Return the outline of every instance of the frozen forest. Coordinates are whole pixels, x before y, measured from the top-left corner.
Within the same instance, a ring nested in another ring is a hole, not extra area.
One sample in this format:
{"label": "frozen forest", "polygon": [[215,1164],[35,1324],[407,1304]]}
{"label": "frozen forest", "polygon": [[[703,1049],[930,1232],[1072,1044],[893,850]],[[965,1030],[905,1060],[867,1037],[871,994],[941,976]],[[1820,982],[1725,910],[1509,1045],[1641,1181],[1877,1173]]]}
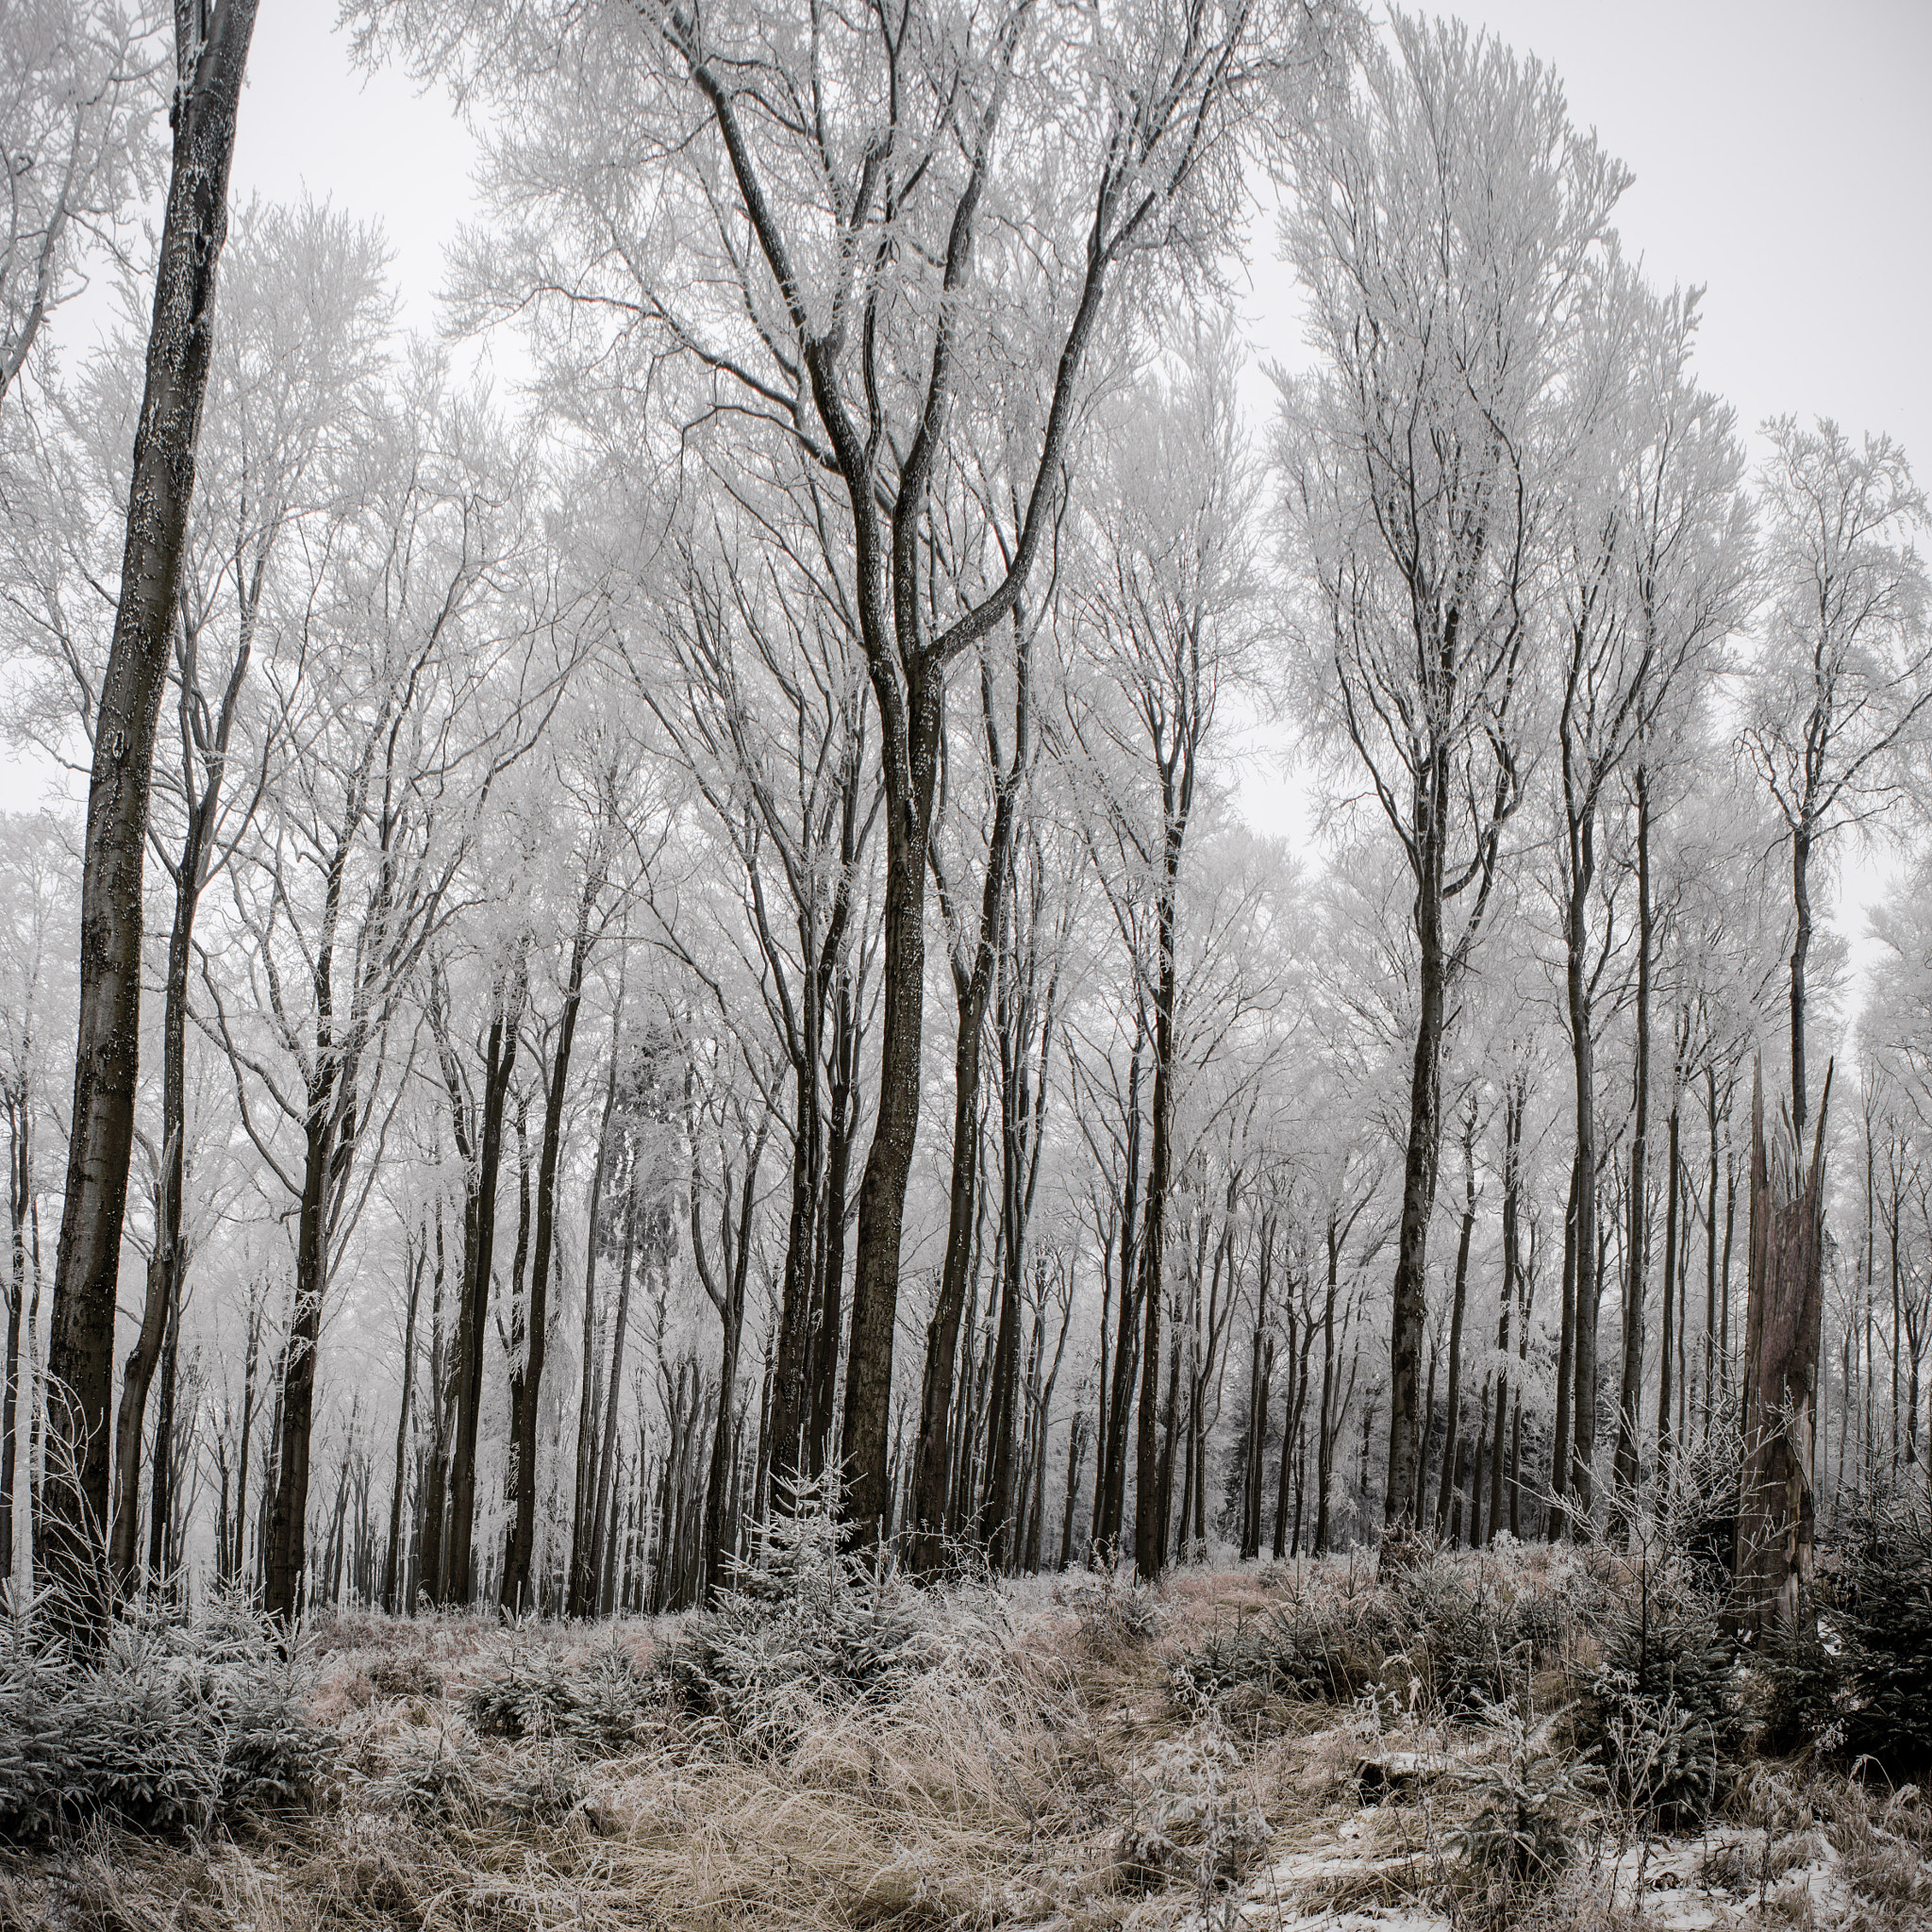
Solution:
{"label": "frozen forest", "polygon": [[[0,825],[0,1073],[8,1177],[0,1507],[0,1926],[1510,1926],[1924,1925],[1931,1900],[1932,1419],[1932,509],[1889,425],[1740,413],[1699,375],[1702,288],[1663,285],[1617,223],[1633,177],[1546,63],[1474,25],[1336,0],[348,0],[341,42],[475,138],[477,210],[442,265],[441,334],[409,329],[378,208],[232,194],[257,0],[7,0],[0,32],[0,724],[16,768]],[[1283,295],[1255,327],[1256,263]]]}

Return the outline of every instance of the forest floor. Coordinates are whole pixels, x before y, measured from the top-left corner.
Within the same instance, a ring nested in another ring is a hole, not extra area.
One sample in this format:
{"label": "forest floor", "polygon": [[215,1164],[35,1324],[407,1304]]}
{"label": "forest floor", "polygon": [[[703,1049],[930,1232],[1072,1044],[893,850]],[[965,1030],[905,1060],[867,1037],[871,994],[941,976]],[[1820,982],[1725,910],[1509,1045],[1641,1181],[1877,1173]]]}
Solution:
{"label": "forest floor", "polygon": [[1932,1923],[1932,1806],[1916,1791],[1734,1752],[1696,1825],[1668,1834],[1627,1779],[1594,1774],[1575,1688],[1604,1667],[1588,1614],[1550,1616],[1581,1576],[1537,1553],[1449,1565],[1454,1591],[1489,1590],[1526,1636],[1514,1691],[1458,1719],[1454,1648],[1422,1624],[1409,1649],[1327,1647],[1328,1687],[1295,1676],[1318,1595],[1332,1637],[1340,1604],[1358,1635],[1385,1612],[1364,1564],[1185,1569],[1151,1594],[1105,1578],[1047,1579],[833,1607],[840,1671],[797,1656],[803,1590],[726,1628],[671,1618],[596,1626],[343,1615],[317,1630],[309,1656],[311,1715],[336,1736],[336,1770],[312,1809],[169,1840],[94,1825],[55,1845],[0,1859],[0,1926],[78,1932],[323,1932],[323,1928],[653,1928],[828,1932],[828,1928],[1294,1928],[1294,1932],[1422,1932],[1486,1926],[1921,1932]]}

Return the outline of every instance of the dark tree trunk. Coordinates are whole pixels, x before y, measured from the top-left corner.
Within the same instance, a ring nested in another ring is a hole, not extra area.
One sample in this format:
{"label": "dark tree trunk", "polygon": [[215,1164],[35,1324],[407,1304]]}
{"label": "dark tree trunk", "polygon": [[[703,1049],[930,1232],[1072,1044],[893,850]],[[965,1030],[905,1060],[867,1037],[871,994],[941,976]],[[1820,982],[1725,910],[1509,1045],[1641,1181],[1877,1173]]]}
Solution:
{"label": "dark tree trunk", "polygon": [[1668,1127],[1666,1229],[1663,1274],[1662,1325],[1659,1355],[1659,1391],[1657,1423],[1658,1486],[1669,1484],[1674,1450],[1672,1419],[1674,1351],[1675,1343],[1675,1307],[1679,1286],[1678,1260],[1681,1200],[1679,1145],[1680,1114],[1677,1089],[1674,1084]]}
{"label": "dark tree trunk", "polygon": [[[742,1182],[735,1241],[730,1227],[729,1168],[725,1167],[725,1196],[721,1206],[720,1224],[725,1277],[713,1300],[721,1318],[722,1338],[717,1411],[705,1494],[702,1540],[694,1596],[713,1603],[724,1588],[729,1484],[731,1472],[735,1398],[758,1169],[765,1142],[762,1128],[750,1153]],[[695,1189],[692,1207],[694,1253],[700,1252]]]}
{"label": "dark tree trunk", "polygon": [[[1645,1338],[1644,1302],[1647,1289],[1650,1232],[1647,1169],[1652,990],[1655,916],[1649,867],[1650,812],[1647,771],[1640,764],[1635,778],[1638,811],[1639,946],[1635,1025],[1635,1074],[1629,1207],[1622,1330],[1623,1352],[1614,1484],[1621,1518],[1634,1504],[1639,1470],[1638,1441]],[[1621,1521],[1613,1526],[1613,1537],[1622,1527]]]}
{"label": "dark tree trunk", "polygon": [[[927,1331],[914,1461],[912,1567],[919,1575],[933,1575],[942,1563],[952,1451],[948,1434],[961,1317],[964,1309],[978,1189],[980,1071],[984,1018],[1007,917],[1017,784],[1024,744],[1023,694],[1022,729],[1012,772],[1000,771],[994,745],[996,786],[994,822],[988,853],[976,944],[970,962],[956,957],[952,962],[957,1011],[954,1124],[947,1230],[937,1305]],[[994,1374],[995,1404],[1007,1390],[997,1365]],[[1003,1345],[1008,1339],[1008,1313],[1003,1300],[1000,1333]],[[1008,1262],[1008,1274],[1017,1280],[1018,1257]],[[1001,1423],[1010,1422],[1009,1413],[998,1412]]]}
{"label": "dark tree trunk", "polygon": [[428,1242],[425,1229],[420,1245],[406,1258],[408,1274],[402,1364],[402,1389],[397,1426],[388,1541],[381,1589],[382,1607],[391,1614],[398,1614],[406,1607],[402,1600],[404,1561],[403,1528],[407,1485],[408,1451],[412,1415],[417,1329],[422,1282],[427,1260]]}
{"label": "dark tree trunk", "polygon": [[1444,841],[1449,811],[1448,760],[1441,747],[1435,747],[1416,783],[1419,808],[1411,861],[1414,873],[1419,1007],[1412,1064],[1396,1267],[1392,1288],[1388,1472],[1384,1501],[1385,1538],[1418,1520],[1424,1431],[1428,1419],[1418,1410],[1421,1352],[1426,1317],[1426,1244],[1435,1196],[1440,1129],[1440,1086],[1448,966],[1443,941]]}
{"label": "dark tree trunk", "polygon": [[1173,1175],[1173,1121],[1174,1099],[1175,1011],[1178,987],[1175,950],[1176,891],[1183,843],[1191,799],[1192,763],[1189,755],[1176,798],[1172,767],[1163,775],[1165,832],[1160,890],[1157,908],[1158,961],[1154,1020],[1154,1078],[1149,1166],[1139,1254],[1139,1296],[1144,1319],[1137,1450],[1136,1568],[1142,1579],[1159,1574],[1165,1544],[1164,1495],[1157,1494],[1157,1407],[1166,1217]]}
{"label": "dark tree trunk", "polygon": [[1507,1369],[1509,1353],[1511,1316],[1521,1265],[1521,1191],[1523,1123],[1525,1101],[1524,1083],[1520,1074],[1510,1084],[1505,1100],[1505,1145],[1502,1214],[1503,1267],[1496,1347],[1497,1358],[1493,1416],[1490,1447],[1490,1491],[1486,1541],[1492,1541],[1502,1521],[1505,1424],[1509,1396],[1509,1379]]}
{"label": "dark tree trunk", "polygon": [[601,1362],[595,1289],[601,1236],[600,1214],[604,1178],[608,1165],[610,1125],[615,1108],[622,1038],[623,984],[621,980],[611,1017],[611,1041],[606,1091],[598,1127],[595,1158],[589,1191],[577,1444],[573,1508],[570,1569],[565,1594],[567,1615],[590,1616],[594,1610],[594,1505],[599,1471],[597,1438],[600,1416]]}
{"label": "dark tree trunk", "polygon": [[1563,1253],[1560,1281],[1559,1341],[1555,1430],[1552,1443],[1550,1478],[1551,1501],[1545,1532],[1549,1541],[1557,1541],[1564,1534],[1568,1520],[1565,1503],[1569,1487],[1573,1423],[1574,1333],[1574,1289],[1576,1210],[1580,1183],[1578,1167],[1573,1157],[1565,1207]]}
{"label": "dark tree trunk", "polygon": [[535,1607],[531,1570],[535,1533],[537,1448],[548,1318],[548,1293],[555,1240],[557,1194],[568,1076],[591,940],[591,922],[603,879],[594,867],[582,893],[545,1098],[538,1174],[534,1247],[529,1281],[525,1362],[512,1405],[509,1458],[512,1515],[503,1585],[504,1603],[519,1612]]}
{"label": "dark tree trunk", "polygon": [[119,1261],[137,1089],[143,869],[155,737],[176,608],[200,421],[210,362],[217,265],[225,237],[227,191],[239,96],[257,9],[256,0],[217,0],[207,9],[175,0],[176,75],[171,182],[159,251],[143,399],[135,441],[119,607],[94,721],[80,915],[79,1010],[68,1174],[56,1264],[48,1376],[62,1397],[49,1406],[51,1477],[42,1494],[42,1559],[77,1640],[92,1642],[105,1627],[111,1576],[106,1560],[112,1475],[109,1416]]}
{"label": "dark tree trunk", "polygon": [[1790,1050],[1792,1091],[1792,1126],[1801,1146],[1807,1120],[1806,1042],[1807,966],[1813,927],[1808,878],[1812,836],[1808,824],[1794,828],[1792,839],[1792,875],[1795,931],[1790,960]]}
{"label": "dark tree trunk", "polygon": [[820,1218],[819,1311],[812,1359],[808,1464],[813,1476],[821,1475],[832,1457],[841,1338],[850,1166],[857,1127],[856,1091],[860,1040],[851,974],[842,963],[837,971],[827,1118],[827,1146],[824,1203]]}
{"label": "dark tree trunk", "polygon": [[14,1581],[14,1532],[22,1326],[26,1292],[27,1255],[27,1222],[32,1171],[30,1142],[30,1095],[24,1081],[17,1091],[9,1088],[4,1096],[9,1129],[8,1183],[9,1255],[4,1389],[0,1389],[0,1583]]}
{"label": "dark tree trunk", "polygon": [[1339,1208],[1331,1207],[1325,1231],[1327,1269],[1323,1309],[1323,1374],[1318,1423],[1317,1465],[1317,1513],[1312,1552],[1319,1557],[1329,1552],[1331,1532],[1330,1521],[1334,1443],[1341,1424],[1334,1400],[1337,1366],[1335,1319],[1339,1290],[1339,1264],[1342,1235]]}
{"label": "dark tree trunk", "polygon": [[331,1147],[329,1105],[338,1078],[332,1062],[325,1061],[309,1104],[303,1188],[298,1206],[295,1283],[290,1332],[284,1351],[275,1435],[277,1446],[264,1563],[264,1607],[271,1616],[289,1621],[301,1613],[307,1573],[307,1516],[316,1364],[326,1268],[325,1222]]}
{"label": "dark tree trunk", "polygon": [[1447,1417],[1435,1527],[1439,1540],[1448,1524],[1453,1495],[1459,1490],[1457,1459],[1461,1402],[1460,1373],[1470,1252],[1475,1218],[1476,1195],[1474,1159],[1475,1115],[1472,1102],[1462,1136],[1465,1159],[1465,1202],[1459,1228],[1452,1306],[1447,1395]]}
{"label": "dark tree trunk", "polygon": [[1103,1452],[1098,1468],[1093,1543],[1108,1561],[1122,1556],[1128,1429],[1140,1357],[1140,1321],[1138,1257],[1141,1114],[1140,1089],[1146,1041],[1144,1014],[1137,1005],[1135,1040],[1129,1059],[1120,1224],[1119,1285],[1113,1369],[1103,1417]]}
{"label": "dark tree trunk", "polygon": [[603,1424],[603,1444],[599,1456],[591,1530],[592,1568],[588,1583],[584,1615],[602,1614],[614,1587],[609,1549],[616,1531],[613,1493],[617,1487],[618,1421],[636,1242],[641,1181],[640,1163],[634,1154],[627,1182],[625,1224],[620,1256],[620,1275]]}
{"label": "dark tree trunk", "polygon": [[489,1332],[488,1310],[493,1256],[496,1194],[501,1167],[504,1116],[509,1092],[525,994],[525,981],[519,966],[509,984],[498,987],[486,1044],[476,1166],[467,1221],[463,1275],[458,1319],[458,1406],[450,1474],[451,1510],[445,1581],[446,1599],[463,1603],[475,1601],[481,1583],[472,1559],[475,1514],[475,1456]]}

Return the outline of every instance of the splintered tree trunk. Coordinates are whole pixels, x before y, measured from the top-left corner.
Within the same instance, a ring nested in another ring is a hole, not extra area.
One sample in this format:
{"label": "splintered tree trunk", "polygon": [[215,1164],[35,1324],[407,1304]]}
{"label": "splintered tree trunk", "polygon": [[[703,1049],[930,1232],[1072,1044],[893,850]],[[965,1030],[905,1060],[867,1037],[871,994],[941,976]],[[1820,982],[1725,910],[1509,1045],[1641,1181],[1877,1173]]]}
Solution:
{"label": "splintered tree trunk", "polygon": [[226,234],[226,201],[240,90],[256,16],[256,0],[219,0],[205,9],[177,1],[172,175],[158,266],[143,400],[136,432],[119,606],[96,715],[86,830],[80,927],[78,1024],[69,1166],[55,1275],[49,1367],[50,1480],[43,1486],[42,1551],[49,1577],[64,1587],[75,1633],[92,1638],[106,1627],[111,1464],[109,1422],[118,1276],[137,1085],[143,869],[155,737],[173,631],[194,475],[195,451],[210,361],[217,264]]}
{"label": "splintered tree trunk", "polygon": [[[1807,1612],[1805,1594],[1811,1568],[1814,1522],[1811,1444],[1822,1330],[1823,1149],[1830,1084],[1828,1069],[1808,1173],[1793,1198],[1784,1198],[1783,1176],[1774,1176],[1764,1136],[1761,1066],[1754,1079],[1743,1409],[1743,1457],[1734,1562],[1738,1609],[1752,1629],[1792,1628]],[[1792,1167],[1803,1158],[1801,1141],[1792,1151]]]}

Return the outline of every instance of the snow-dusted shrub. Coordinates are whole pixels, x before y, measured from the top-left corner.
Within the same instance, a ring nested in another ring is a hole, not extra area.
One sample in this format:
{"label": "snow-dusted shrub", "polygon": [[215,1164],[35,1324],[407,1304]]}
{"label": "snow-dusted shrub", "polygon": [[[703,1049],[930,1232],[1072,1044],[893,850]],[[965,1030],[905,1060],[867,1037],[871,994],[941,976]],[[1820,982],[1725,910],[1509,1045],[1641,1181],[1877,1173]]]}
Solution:
{"label": "snow-dusted shrub", "polygon": [[1243,1687],[1305,1702],[1350,1703],[1367,1687],[1387,1677],[1414,1687],[1434,1707],[1450,1715],[1468,1715],[1502,1699],[1563,1637],[1564,1612],[1555,1597],[1528,1576],[1474,1555],[1437,1554],[1397,1570],[1389,1581],[1365,1590],[1319,1569],[1284,1581],[1283,1596],[1259,1614],[1216,1628],[1175,1662],[1172,1681],[1178,1701],[1192,1707]]}
{"label": "snow-dusted shrub", "polygon": [[721,1725],[741,1746],[764,1755],[789,1752],[825,1707],[891,1702],[935,1658],[940,1646],[929,1607],[909,1583],[841,1548],[841,1529],[828,1491],[807,1495],[797,1514],[774,1513],[754,1559],[738,1567],[715,1607],[691,1614],[678,1637],[658,1656],[653,1674],[676,1711]]}
{"label": "snow-dusted shrub", "polygon": [[152,1831],[198,1827],[213,1817],[309,1802],[328,1784],[336,1761],[337,1740],[307,1716],[307,1669],[286,1657],[272,1627],[234,1600],[219,1599],[196,1617],[149,1613],[117,1621],[99,1657],[78,1659],[52,1629],[41,1604],[0,1623],[0,1836],[25,1840],[96,1816]]}
{"label": "snow-dusted shrub", "polygon": [[1108,1568],[1065,1587],[1059,1594],[1077,1616],[1081,1642],[1091,1655],[1109,1662],[1120,1662],[1139,1651],[1158,1635],[1160,1627],[1159,1607],[1150,1589],[1123,1568]]}
{"label": "snow-dusted shrub", "polygon": [[1239,1785],[1240,1753],[1212,1716],[1158,1747],[1143,1775],[1133,1813],[1123,1832],[1118,1853],[1124,1877],[1133,1887],[1153,1887],[1179,1878],[1189,1881],[1204,1898],[1244,1874],[1267,1841],[1267,1825],[1252,1796]]}
{"label": "snow-dusted shrub", "polygon": [[433,1734],[411,1739],[393,1758],[384,1775],[373,1782],[368,1794],[374,1808],[399,1811],[422,1821],[441,1822],[459,1816],[477,1807],[481,1790],[478,1778],[479,1753],[473,1737],[440,1724]]}
{"label": "snow-dusted shrub", "polygon": [[1476,1796],[1479,1807],[1454,1834],[1451,1842],[1502,1905],[1521,1890],[1548,1882],[1573,1857],[1576,1824],[1603,1786],[1602,1773],[1593,1765],[1576,1760],[1554,1738],[1559,1712],[1537,1722],[1513,1703],[1488,1707],[1483,1715],[1490,1749],[1457,1768],[1456,1780]]}
{"label": "snow-dusted shrub", "polygon": [[611,1748],[634,1738],[643,1718],[658,1700],[653,1682],[620,1641],[607,1642],[581,1662],[573,1663],[520,1632],[501,1654],[491,1660],[462,1699],[463,1712],[480,1735],[514,1739],[533,1736],[559,1738],[589,1748]]}
{"label": "snow-dusted shrub", "polygon": [[1722,1599],[1705,1583],[1696,1566],[1655,1565],[1641,1563],[1626,1595],[1613,1602],[1603,1625],[1603,1657],[1581,1703],[1575,1728],[1578,1744],[1600,1757],[1614,1794],[1641,1819],[1677,1828],[1702,1824],[1722,1794],[1743,1742],[1735,1658],[1724,1626]]}
{"label": "snow-dusted shrub", "polygon": [[1922,1497],[1902,1491],[1865,1500],[1847,1513],[1824,1542],[1815,1580],[1816,1629],[1806,1627],[1772,1644],[1761,1673],[1768,1687],[1763,1740],[1776,1750],[1811,1742],[1846,1758],[1869,1757],[1894,1775],[1913,1775],[1932,1764],[1932,1519]]}

